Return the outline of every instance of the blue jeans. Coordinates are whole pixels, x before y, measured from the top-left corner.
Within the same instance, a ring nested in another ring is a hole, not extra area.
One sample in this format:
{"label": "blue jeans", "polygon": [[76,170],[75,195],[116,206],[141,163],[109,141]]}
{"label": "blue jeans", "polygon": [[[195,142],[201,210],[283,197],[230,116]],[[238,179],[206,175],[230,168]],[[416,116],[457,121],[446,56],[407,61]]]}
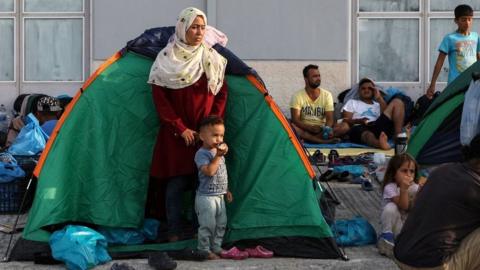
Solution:
{"label": "blue jeans", "polygon": [[201,195],[197,195],[195,199],[195,208],[198,218],[199,225],[198,234],[198,249],[209,252],[219,253],[222,251],[221,247],[227,223],[226,209],[224,199],[224,195],[215,195],[209,196]]}
{"label": "blue jeans", "polygon": [[[167,218],[168,232],[169,236],[179,236],[182,231],[183,227],[182,221],[183,201],[183,196],[184,192],[190,188],[193,188],[193,185],[191,185],[192,177],[187,175],[188,176],[176,176],[169,179],[167,184],[165,196],[166,218]],[[198,222],[195,214],[193,211],[192,221],[194,225]],[[195,193],[192,189],[192,198]]]}

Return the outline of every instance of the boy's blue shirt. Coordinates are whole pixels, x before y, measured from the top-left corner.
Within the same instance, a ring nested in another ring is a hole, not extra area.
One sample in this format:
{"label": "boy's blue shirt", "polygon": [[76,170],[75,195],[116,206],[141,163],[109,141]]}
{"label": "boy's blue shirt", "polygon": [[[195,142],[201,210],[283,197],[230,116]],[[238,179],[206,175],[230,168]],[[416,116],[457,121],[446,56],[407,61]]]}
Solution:
{"label": "boy's blue shirt", "polygon": [[448,83],[450,83],[461,73],[477,61],[477,53],[480,52],[480,42],[478,33],[474,32],[470,32],[470,34],[466,36],[456,32],[453,32],[446,35],[443,39],[440,45],[438,50],[448,55],[449,67]]}
{"label": "boy's blue shirt", "polygon": [[226,166],[225,159],[222,155],[216,174],[213,176],[208,176],[202,173],[201,168],[202,166],[210,164],[216,153],[216,149],[209,150],[202,147],[196,152],[195,158],[195,162],[197,166],[198,170],[199,185],[197,190],[197,194],[206,196],[226,194],[228,187],[228,178]]}

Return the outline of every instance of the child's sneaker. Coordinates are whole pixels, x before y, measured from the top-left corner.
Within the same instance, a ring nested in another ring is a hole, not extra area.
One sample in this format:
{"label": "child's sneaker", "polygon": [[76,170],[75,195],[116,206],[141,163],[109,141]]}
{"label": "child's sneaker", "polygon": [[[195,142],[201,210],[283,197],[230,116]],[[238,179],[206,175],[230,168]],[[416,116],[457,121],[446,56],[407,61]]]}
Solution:
{"label": "child's sneaker", "polygon": [[377,242],[377,246],[379,253],[386,256],[390,258],[393,258],[394,238],[394,237],[393,233],[389,232],[385,232],[380,235],[378,240]]}

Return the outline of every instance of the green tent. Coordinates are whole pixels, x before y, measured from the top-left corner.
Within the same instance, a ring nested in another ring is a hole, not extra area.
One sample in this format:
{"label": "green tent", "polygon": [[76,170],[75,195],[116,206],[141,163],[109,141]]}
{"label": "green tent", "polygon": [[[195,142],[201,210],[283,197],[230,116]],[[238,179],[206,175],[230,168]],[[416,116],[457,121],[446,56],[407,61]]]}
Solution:
{"label": "green tent", "polygon": [[[35,197],[23,235],[26,240],[47,242],[52,228],[63,224],[76,223],[126,228],[137,228],[142,224],[147,193],[151,158],[159,124],[151,95],[151,87],[146,83],[153,59],[124,49],[105,62],[87,82],[75,97],[60,120],[34,172],[38,179]],[[275,249],[274,245],[269,245],[278,255],[324,258],[339,258],[339,253],[331,232],[322,215],[312,183],[313,171],[300,144],[294,135],[287,121],[257,78],[252,75],[241,76],[227,74],[229,90],[226,115],[226,140],[230,147],[227,162],[230,189],[236,198],[228,208],[228,230],[224,243],[237,243],[241,241],[257,241],[276,240],[282,248]],[[112,247],[111,251],[129,251],[177,249],[192,243],[165,244],[119,247]],[[302,245],[310,252],[304,255],[291,252]],[[307,246],[305,240],[316,244]]]}
{"label": "green tent", "polygon": [[415,129],[409,142],[407,152],[413,156],[420,164],[427,165],[432,165],[450,162],[459,161],[462,159],[460,139],[460,126],[465,94],[472,79],[473,72],[480,72],[480,62],[478,61],[463,72],[451,83],[442,92],[429,107],[419,125]]}

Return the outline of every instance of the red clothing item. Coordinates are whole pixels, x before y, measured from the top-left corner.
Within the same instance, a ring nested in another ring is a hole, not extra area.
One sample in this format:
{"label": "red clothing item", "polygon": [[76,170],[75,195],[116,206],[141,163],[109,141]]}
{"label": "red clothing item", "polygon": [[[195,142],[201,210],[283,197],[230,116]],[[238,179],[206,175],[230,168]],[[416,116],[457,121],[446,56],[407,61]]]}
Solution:
{"label": "red clothing item", "polygon": [[209,115],[217,115],[223,117],[225,110],[227,94],[226,79],[220,91],[214,96],[208,89],[205,73],[197,82],[190,86],[180,89],[169,89],[152,84],[153,98],[161,124],[154,151],[151,169],[151,175],[157,178],[164,179],[175,176],[195,174],[196,170],[194,160],[194,156],[201,144],[186,147],[184,139],[180,136],[187,128],[196,131],[201,120]]}

